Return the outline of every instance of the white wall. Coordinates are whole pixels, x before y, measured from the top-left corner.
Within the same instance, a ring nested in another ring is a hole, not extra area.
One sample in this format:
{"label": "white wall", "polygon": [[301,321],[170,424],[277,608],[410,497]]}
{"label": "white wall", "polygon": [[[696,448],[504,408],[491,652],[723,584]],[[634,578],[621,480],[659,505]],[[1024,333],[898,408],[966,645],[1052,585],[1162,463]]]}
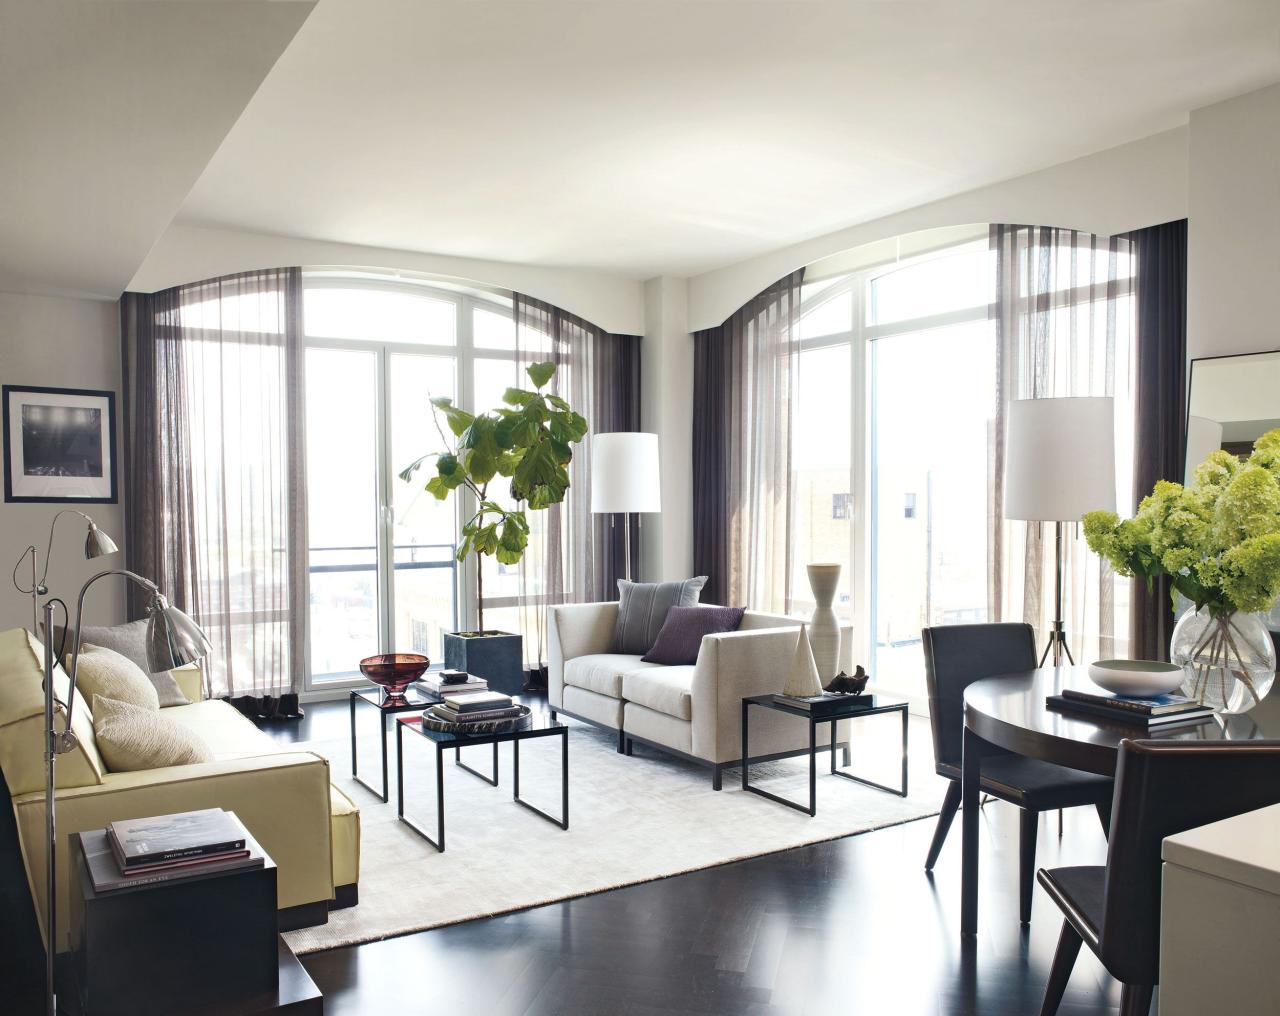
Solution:
{"label": "white wall", "polygon": [[1276,304],[1276,291],[1280,281],[1280,88],[1279,84],[1195,111],[1191,116],[1189,248],[1188,253],[1188,350],[1191,358],[1280,348],[1280,317]]}
{"label": "white wall", "polygon": [[641,348],[642,384],[642,430],[658,434],[662,491],[662,513],[642,516],[641,577],[647,581],[674,580],[690,577],[693,568],[692,525],[692,403],[693,342],[687,326],[687,280],[661,276],[645,282],[645,307],[646,327]]}
{"label": "white wall", "polygon": [[[123,491],[123,475],[119,469],[122,417],[120,398],[121,364],[117,310],[115,302],[0,293],[0,381],[7,384],[114,390],[117,394],[117,484]],[[43,557],[51,519],[63,507],[80,507],[123,548],[123,512],[121,504],[0,504],[0,628],[31,625],[30,598],[14,590],[8,575],[27,545],[37,544]],[[123,567],[123,554],[87,562],[83,555],[85,524],[77,516],[65,516],[58,524],[48,582],[51,594],[62,598],[73,612],[80,583],[104,567]],[[110,578],[95,585],[86,602],[86,617],[94,624],[110,624],[124,620],[124,592],[122,583]],[[28,586],[29,571],[21,577]]]}
{"label": "white wall", "polygon": [[551,303],[614,333],[641,334],[645,333],[643,283],[635,279],[594,271],[488,261],[254,233],[175,222],[167,229],[149,253],[127,288],[134,292],[153,292],[177,285],[260,268],[288,266],[369,268],[398,270],[513,290]]}
{"label": "white wall", "polygon": [[696,276],[689,281],[689,330],[713,327],[771,283],[802,266],[861,245],[924,229],[987,222],[1011,222],[1062,226],[1104,235],[1181,218],[1188,212],[1188,129],[1183,126],[1085,157],[808,240],[753,259]]}

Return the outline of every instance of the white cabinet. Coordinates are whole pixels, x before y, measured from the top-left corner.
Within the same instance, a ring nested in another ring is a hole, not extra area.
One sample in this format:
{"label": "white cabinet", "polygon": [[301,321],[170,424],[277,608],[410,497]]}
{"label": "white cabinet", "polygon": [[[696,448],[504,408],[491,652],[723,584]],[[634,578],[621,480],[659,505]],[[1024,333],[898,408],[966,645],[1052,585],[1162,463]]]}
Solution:
{"label": "white cabinet", "polygon": [[1201,1016],[1212,1013],[1236,1016],[1273,1016],[1280,1011],[1280,964],[1276,960],[1280,931],[1280,809],[1277,805],[1168,837],[1163,843],[1163,872],[1159,1016]]}

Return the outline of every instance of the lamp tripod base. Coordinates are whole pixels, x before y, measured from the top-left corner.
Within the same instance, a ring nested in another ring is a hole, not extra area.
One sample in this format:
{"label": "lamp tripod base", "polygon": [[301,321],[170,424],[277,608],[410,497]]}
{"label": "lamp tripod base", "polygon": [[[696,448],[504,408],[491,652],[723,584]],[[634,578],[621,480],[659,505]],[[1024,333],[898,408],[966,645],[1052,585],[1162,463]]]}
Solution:
{"label": "lamp tripod base", "polygon": [[1074,666],[1074,660],[1070,651],[1062,621],[1055,621],[1053,629],[1050,633],[1049,638],[1039,662],[1040,667],[1044,666],[1052,651],[1054,666],[1062,666],[1064,654],[1067,662]]}

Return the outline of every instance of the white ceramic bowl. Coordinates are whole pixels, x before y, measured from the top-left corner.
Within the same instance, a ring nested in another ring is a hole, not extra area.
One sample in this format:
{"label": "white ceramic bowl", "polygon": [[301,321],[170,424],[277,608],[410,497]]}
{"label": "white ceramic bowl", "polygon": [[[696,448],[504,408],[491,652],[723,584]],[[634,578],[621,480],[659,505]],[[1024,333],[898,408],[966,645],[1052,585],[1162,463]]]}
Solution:
{"label": "white ceramic bowl", "polygon": [[1182,667],[1169,663],[1136,660],[1103,660],[1089,664],[1089,674],[1094,683],[1114,694],[1135,697],[1153,697],[1174,692],[1182,685],[1184,672]]}

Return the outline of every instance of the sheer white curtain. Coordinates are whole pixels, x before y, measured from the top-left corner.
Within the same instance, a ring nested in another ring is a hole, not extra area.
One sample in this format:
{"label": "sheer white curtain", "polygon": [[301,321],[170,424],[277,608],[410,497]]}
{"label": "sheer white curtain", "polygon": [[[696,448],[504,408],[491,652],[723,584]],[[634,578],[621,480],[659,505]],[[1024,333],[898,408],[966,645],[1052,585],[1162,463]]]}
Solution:
{"label": "sheer white curtain", "polygon": [[[1054,524],[1003,520],[1004,423],[1010,400],[1076,396],[1113,396],[1116,401],[1117,504],[1123,514],[1132,498],[1134,313],[1131,286],[1133,268],[1128,241],[1056,228],[992,224],[989,239],[997,261],[997,288],[991,314],[997,329],[998,410],[992,435],[991,464],[989,615],[993,620],[1025,620],[1036,628],[1043,641],[1053,622]],[[1088,549],[1077,523],[1066,526],[1064,615],[1072,652],[1077,660],[1124,656],[1128,650],[1130,623],[1127,580],[1117,581],[1108,565]]]}
{"label": "sheer white curtain", "polygon": [[158,294],[126,294],[122,301],[127,420],[129,566],[155,580],[177,605],[191,613],[209,634],[216,650],[204,667],[208,695],[259,700],[264,711],[276,712],[281,696],[290,696],[282,711],[294,712],[306,669],[307,563],[302,329],[300,325],[301,272],[293,268],[252,272],[183,286]]}

